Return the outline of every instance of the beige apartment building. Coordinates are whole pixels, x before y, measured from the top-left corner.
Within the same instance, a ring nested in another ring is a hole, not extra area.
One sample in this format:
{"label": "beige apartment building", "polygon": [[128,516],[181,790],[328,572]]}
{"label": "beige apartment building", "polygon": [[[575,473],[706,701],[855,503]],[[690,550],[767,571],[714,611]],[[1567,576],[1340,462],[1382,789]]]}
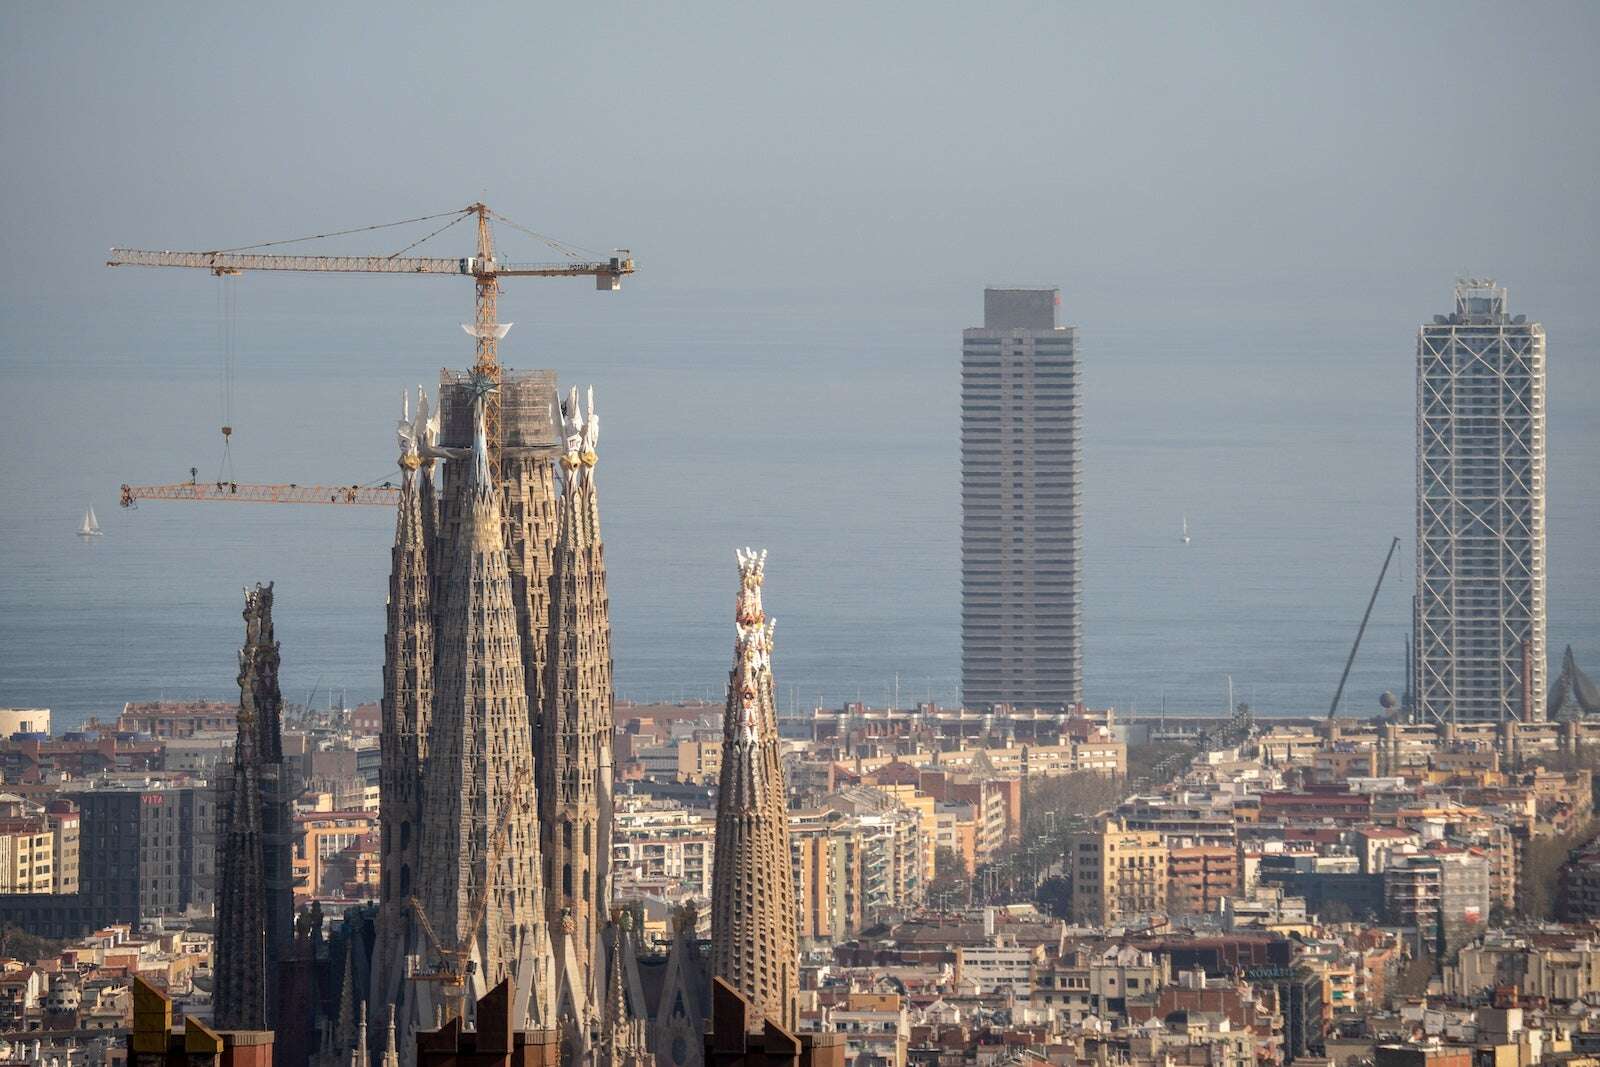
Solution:
{"label": "beige apartment building", "polygon": [[79,890],[79,811],[69,800],[57,799],[43,807],[26,801],[16,794],[0,793],[0,893],[16,894],[35,893],[73,894]]}
{"label": "beige apartment building", "polygon": [[13,894],[51,893],[54,888],[53,835],[48,824],[38,818],[17,818],[0,821],[0,893]]}
{"label": "beige apartment building", "polygon": [[813,810],[790,813],[790,844],[798,910],[797,934],[802,943],[842,939],[861,927],[860,894],[850,890],[850,853],[843,812]]}
{"label": "beige apartment building", "polygon": [[52,835],[52,858],[54,875],[51,891],[58,894],[76,894],[79,890],[80,846],[80,816],[76,805],[64,799],[55,799],[45,806],[45,817]]}
{"label": "beige apartment building", "polygon": [[1104,927],[1167,912],[1168,876],[1168,851],[1160,832],[1128,830],[1122,820],[1108,819],[1089,832],[1075,835],[1070,846],[1073,877],[1072,915],[1075,921]]}

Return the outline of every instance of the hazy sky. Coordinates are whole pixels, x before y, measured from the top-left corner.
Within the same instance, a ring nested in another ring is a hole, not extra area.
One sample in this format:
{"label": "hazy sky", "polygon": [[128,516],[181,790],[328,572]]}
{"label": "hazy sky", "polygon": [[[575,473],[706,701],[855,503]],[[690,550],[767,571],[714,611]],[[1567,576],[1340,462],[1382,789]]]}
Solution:
{"label": "hazy sky", "polygon": [[[1057,284],[1084,344],[1085,677],[1090,702],[1214,708],[1228,673],[1268,709],[1325,707],[1389,537],[1407,538],[1351,684],[1361,703],[1396,687],[1411,580],[1414,335],[1462,273],[1493,273],[1550,333],[1550,645],[1600,655],[1600,316],[1592,292],[1600,270],[1600,4],[1238,4],[10,4],[0,4],[0,388],[9,412],[0,468],[0,700],[98,711],[155,691],[228,694],[242,581],[277,577],[287,685],[378,686],[389,515],[174,507],[116,513],[118,482],[165,482],[218,464],[217,283],[197,272],[104,269],[108,246],[214,249],[450,210],[478,198],[533,228],[591,248],[632,247],[641,271],[612,296],[574,282],[508,281],[506,364],[556,367],[567,384],[597,383],[604,423],[604,495],[619,688],[625,693],[718,692],[726,675],[732,544],[770,545],[773,611],[785,620],[779,679],[820,700],[883,699],[894,679],[950,700],[958,671],[959,329],[978,323],[983,284]],[[361,481],[393,470],[392,422],[401,388],[467,362],[471,287],[460,280],[250,275],[240,280],[234,450],[239,480]],[[415,231],[366,234],[307,251],[396,252]],[[89,498],[109,532],[97,550],[70,537]],[[549,259],[548,251],[502,227],[508,257]],[[64,676],[60,650],[86,644],[103,652]],[[422,251],[458,256],[471,242],[459,227]],[[1197,532],[1185,555],[1175,551],[1181,514]]]}
{"label": "hazy sky", "polygon": [[1524,291],[1585,293],[1596,269],[1600,7],[1593,4],[629,4],[7,4],[0,8],[0,146],[7,255],[0,272],[8,303],[53,303],[60,291],[107,284],[85,268],[110,244],[215,247],[442,210],[479,196],[522,222],[586,245],[631,244],[660,287],[916,287],[1046,278],[1075,288],[1106,279],[1186,279],[1194,287],[1170,300],[1273,280],[1423,279],[1436,304],[1439,278],[1467,270],[1497,271]]}

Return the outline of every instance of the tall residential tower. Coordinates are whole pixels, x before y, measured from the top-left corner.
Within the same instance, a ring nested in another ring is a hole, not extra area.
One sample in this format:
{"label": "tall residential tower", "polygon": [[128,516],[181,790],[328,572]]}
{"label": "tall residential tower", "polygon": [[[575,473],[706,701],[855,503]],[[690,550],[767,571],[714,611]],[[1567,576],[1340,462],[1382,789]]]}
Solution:
{"label": "tall residential tower", "polygon": [[1079,386],[1075,328],[1057,325],[1058,289],[985,289],[985,325],[963,332],[962,387],[962,700],[970,708],[1004,703],[1029,708],[1060,708],[1082,700],[1082,521],[1080,499]]}
{"label": "tall residential tower", "polygon": [[1542,718],[1545,681],[1545,334],[1541,325],[1509,314],[1505,289],[1486,279],[1457,283],[1454,312],[1420,327],[1417,350],[1417,583],[1414,620],[1416,713],[1423,721],[1474,722]]}

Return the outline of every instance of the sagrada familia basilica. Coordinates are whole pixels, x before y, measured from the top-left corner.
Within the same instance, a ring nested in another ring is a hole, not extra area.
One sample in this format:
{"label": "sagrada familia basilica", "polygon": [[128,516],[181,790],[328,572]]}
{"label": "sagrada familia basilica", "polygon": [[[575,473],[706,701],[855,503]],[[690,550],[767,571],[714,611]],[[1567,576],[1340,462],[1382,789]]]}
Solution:
{"label": "sagrada familia basilica", "polygon": [[720,978],[752,1005],[751,1026],[795,1027],[798,964],[784,787],[771,665],[773,625],[761,608],[765,553],[738,552],[735,649],[726,709],[709,950],[697,939],[693,912],[680,915],[668,957],[651,960],[648,998],[630,913],[612,900],[613,708],[611,637],[596,476],[599,436],[592,391],[558,400],[553,371],[493,375],[443,373],[435,413],[422,389],[399,423],[401,484],[388,595],[381,735],[381,890],[374,914],[322,938],[320,910],[293,918],[287,908],[287,784],[276,739],[278,706],[270,588],[250,594],[241,676],[240,740],[224,801],[221,865],[238,880],[218,944],[218,1017],[236,1025],[278,1029],[277,1060],[326,1067],[411,1067],[418,1035],[456,1020],[470,1029],[477,1003],[505,982],[514,1026],[555,1035],[563,1065],[700,1067],[715,978]]}

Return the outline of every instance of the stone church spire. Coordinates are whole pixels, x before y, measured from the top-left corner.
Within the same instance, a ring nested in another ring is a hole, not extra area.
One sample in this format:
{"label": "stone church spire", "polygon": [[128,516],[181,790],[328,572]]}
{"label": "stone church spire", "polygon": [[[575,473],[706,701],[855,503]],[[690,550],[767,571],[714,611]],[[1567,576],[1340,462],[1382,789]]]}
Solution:
{"label": "stone church spire", "polygon": [[648,1046],[648,1031],[642,1007],[635,999],[634,986],[637,980],[631,942],[632,913],[623,909],[609,925],[609,946],[603,1002],[595,1060],[596,1067],[650,1067],[656,1061]]}
{"label": "stone church spire", "polygon": [[397,430],[402,474],[388,598],[382,704],[380,788],[381,894],[371,996],[375,1004],[399,1004],[411,992],[404,988],[407,956],[419,951],[417,924],[410,902],[420,876],[419,851],[422,811],[422,780],[433,697],[434,628],[430,590],[433,519],[432,470],[438,420],[429,416],[426,394],[419,386],[416,417],[412,417],[407,397]]}
{"label": "stone church spire", "polygon": [[737,553],[741,585],[736,602],[736,642],[724,720],[723,757],[718,793],[712,903],[712,974],[725,980],[753,1004],[750,1025],[759,1030],[767,1019],[792,1032],[797,1022],[798,960],[796,937],[796,908],[789,849],[786,792],[779,740],[771,656],[774,623],[765,617],[761,597],[766,553],[747,549]]}
{"label": "stone church spire", "polygon": [[603,977],[598,974],[601,930],[610,902],[614,717],[606,576],[595,482],[599,426],[590,389],[585,414],[575,387],[561,409],[566,447],[560,459],[562,492],[553,568],[544,715],[539,755],[542,849],[546,870],[547,907],[558,974],[558,1013],[578,1026],[585,1039],[598,1018]]}
{"label": "stone church spire", "polygon": [[462,951],[468,976],[463,1000],[471,1005],[503,980],[512,979],[517,1016],[548,1024],[552,969],[541,888],[536,799],[527,696],[509,566],[502,527],[500,493],[491,476],[483,427],[483,399],[494,383],[476,379],[473,446],[464,458],[468,471],[453,537],[441,554],[439,584],[443,600],[437,612],[434,710],[427,739],[420,855],[421,892],[430,923],[444,950],[429,952],[428,967],[456,962],[436,957]]}
{"label": "stone church spire", "polygon": [[237,731],[231,769],[224,776],[219,798],[221,829],[217,868],[224,888],[218,895],[215,1019],[226,1029],[270,1029],[276,1006],[278,966],[291,933],[292,899],[289,881],[288,821],[281,737],[281,697],[278,685],[279,649],[272,626],[272,585],[259,585],[245,593],[245,641],[239,655]]}

